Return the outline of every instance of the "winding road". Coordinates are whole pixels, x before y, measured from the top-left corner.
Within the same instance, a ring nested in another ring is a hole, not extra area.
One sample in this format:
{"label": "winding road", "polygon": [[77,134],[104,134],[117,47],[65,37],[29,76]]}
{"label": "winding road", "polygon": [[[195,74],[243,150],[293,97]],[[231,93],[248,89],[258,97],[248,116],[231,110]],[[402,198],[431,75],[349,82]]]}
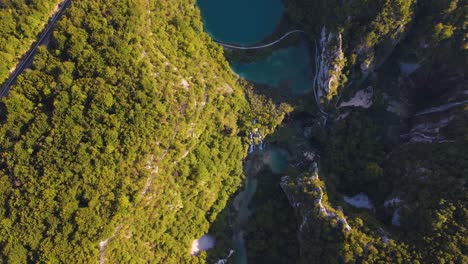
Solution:
{"label": "winding road", "polygon": [[11,86],[15,81],[17,77],[31,62],[37,49],[50,35],[55,25],[58,20],[62,15],[65,10],[70,4],[72,0],[63,0],[59,5],[59,9],[53,14],[44,30],[35,43],[34,43],[26,54],[16,66],[14,70],[10,75],[3,85],[0,91],[0,99],[8,94]]}
{"label": "winding road", "polygon": [[274,45],[281,41],[290,35],[296,33],[304,33],[304,31],[302,30],[294,30],[286,33],[283,36],[277,40],[267,44],[259,46],[251,46],[249,47],[232,45],[216,41],[215,42],[220,45],[224,47],[243,50],[248,50],[261,49],[269,47]]}

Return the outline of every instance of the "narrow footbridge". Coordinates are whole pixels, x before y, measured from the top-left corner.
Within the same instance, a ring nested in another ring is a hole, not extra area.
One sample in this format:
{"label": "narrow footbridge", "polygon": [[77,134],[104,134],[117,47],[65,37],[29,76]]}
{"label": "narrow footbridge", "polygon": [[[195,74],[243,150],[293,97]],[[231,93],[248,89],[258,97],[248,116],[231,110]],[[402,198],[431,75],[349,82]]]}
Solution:
{"label": "narrow footbridge", "polygon": [[302,30],[293,30],[286,33],[280,38],[277,40],[267,44],[258,46],[242,46],[232,45],[220,42],[215,42],[222,46],[228,48],[243,50],[250,50],[261,49],[269,47],[274,45],[281,41],[287,37],[292,34],[299,33],[304,33],[304,31]]}

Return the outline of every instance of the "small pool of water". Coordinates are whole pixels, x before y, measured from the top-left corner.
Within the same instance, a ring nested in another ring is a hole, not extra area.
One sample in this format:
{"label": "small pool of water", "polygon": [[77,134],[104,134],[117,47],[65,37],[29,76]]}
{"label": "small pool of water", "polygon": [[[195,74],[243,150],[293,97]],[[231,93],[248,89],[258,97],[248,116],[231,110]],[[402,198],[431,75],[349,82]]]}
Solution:
{"label": "small pool of water", "polygon": [[[283,0],[197,0],[197,4],[201,12],[205,30],[215,41],[245,46],[250,46],[259,42],[274,33],[280,22],[284,11]],[[231,68],[241,77],[254,83],[267,85],[280,90],[284,89],[297,95],[305,94],[311,90],[313,78],[313,69],[308,46],[303,43],[298,45],[274,51],[271,55],[251,63],[232,63]],[[256,173],[246,173],[247,178],[243,189],[234,199],[233,204],[237,212],[236,216],[233,220],[233,245],[235,252],[233,258],[236,264],[247,264],[247,252],[243,235],[250,214],[249,205],[256,191],[258,183],[257,175],[258,169]],[[259,153],[253,155],[261,155],[259,159],[255,159],[255,164],[245,165],[246,171],[249,171],[249,166],[263,166],[267,165],[274,174],[281,174],[286,172],[289,164],[288,160],[289,156],[287,151],[278,147],[272,146]]]}
{"label": "small pool of water", "polygon": [[200,9],[204,23],[205,29],[215,40],[226,43],[245,45],[252,45],[262,40],[272,34],[280,22],[284,9],[282,0],[198,0],[197,4]]}
{"label": "small pool of water", "polygon": [[267,150],[268,154],[268,164],[269,166],[271,171],[276,174],[280,174],[286,172],[286,171],[288,167],[288,156],[289,156],[287,151],[281,148],[275,147],[271,147],[271,148]]}
{"label": "small pool of water", "polygon": [[277,89],[290,89],[294,94],[299,95],[304,94],[311,91],[313,82],[313,71],[311,63],[309,50],[306,44],[299,44],[301,45],[293,46],[288,48],[275,51],[272,55],[263,59],[250,63],[234,63],[230,66],[234,71],[243,78],[255,83],[267,85]]}

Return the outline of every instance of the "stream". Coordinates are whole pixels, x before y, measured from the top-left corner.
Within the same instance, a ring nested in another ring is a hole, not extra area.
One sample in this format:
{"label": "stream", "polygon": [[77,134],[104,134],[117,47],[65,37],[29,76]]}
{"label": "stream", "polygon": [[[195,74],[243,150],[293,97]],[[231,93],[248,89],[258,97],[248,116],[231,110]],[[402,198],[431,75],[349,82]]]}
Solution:
{"label": "stream", "polygon": [[[282,0],[198,0],[197,4],[200,9],[204,24],[205,30],[216,42],[246,47],[253,47],[274,33],[284,14],[284,8]],[[265,146],[262,140],[261,130],[250,131],[251,143],[248,156],[244,164],[244,172],[246,179],[242,188],[233,201],[233,206],[236,212],[231,218],[232,228],[232,250],[226,259],[220,260],[216,263],[227,263],[227,258],[237,264],[247,264],[247,250],[245,238],[245,229],[254,210],[251,203],[263,176],[270,176],[259,173],[266,166],[273,175],[279,175],[285,172],[288,167],[288,151],[272,145]],[[230,62],[232,70],[241,77],[255,84],[265,85],[273,89],[290,91],[297,96],[301,96],[311,91],[313,80],[313,68],[310,58],[310,49],[304,42],[289,47],[275,50],[270,55],[248,63]],[[259,139],[259,144],[255,145],[253,138]],[[294,32],[294,28],[289,30]]]}
{"label": "stream", "polygon": [[244,232],[244,228],[247,224],[252,212],[250,206],[250,204],[257,190],[258,183],[262,176],[259,173],[264,166],[268,166],[270,171],[275,174],[280,174],[286,171],[288,164],[288,154],[286,150],[275,146],[269,146],[264,149],[258,149],[250,154],[244,165],[244,170],[246,178],[243,188],[234,199],[233,205],[237,212],[236,218],[234,222],[233,234],[234,258],[236,264],[247,264],[247,250],[245,245]]}

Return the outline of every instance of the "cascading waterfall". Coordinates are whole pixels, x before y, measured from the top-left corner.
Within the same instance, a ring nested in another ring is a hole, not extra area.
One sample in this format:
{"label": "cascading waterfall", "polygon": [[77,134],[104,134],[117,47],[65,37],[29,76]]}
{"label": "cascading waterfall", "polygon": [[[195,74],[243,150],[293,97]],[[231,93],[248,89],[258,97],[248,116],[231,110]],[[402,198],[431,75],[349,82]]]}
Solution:
{"label": "cascading waterfall", "polygon": [[[249,131],[249,149],[248,153],[250,154],[254,152],[255,150],[255,148],[257,148],[261,151],[264,150],[265,146],[264,142],[263,141],[263,137],[259,130],[259,128],[255,128],[253,131]],[[256,119],[251,123],[255,125],[257,121],[256,122]]]}

